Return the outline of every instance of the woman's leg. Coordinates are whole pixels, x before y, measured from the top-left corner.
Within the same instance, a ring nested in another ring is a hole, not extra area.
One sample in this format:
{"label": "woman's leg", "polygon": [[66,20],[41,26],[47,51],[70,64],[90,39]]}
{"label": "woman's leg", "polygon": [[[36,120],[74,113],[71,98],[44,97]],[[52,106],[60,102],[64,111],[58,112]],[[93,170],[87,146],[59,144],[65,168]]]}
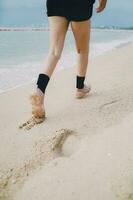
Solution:
{"label": "woman's leg", "polygon": [[84,87],[84,82],[87,70],[89,54],[89,49],[90,37],[91,21],[89,20],[84,20],[86,21],[77,22],[73,21],[71,22],[71,26],[75,40],[77,52],[78,54],[77,71],[77,83],[76,85],[77,89],[81,89],[80,90],[84,88],[85,93],[82,95],[80,96],[84,97],[82,96],[87,92],[91,91],[90,90],[90,88],[85,88]]}
{"label": "woman's leg", "polygon": [[47,74],[50,78],[52,74],[59,59],[60,59],[64,44],[64,42],[65,38],[69,23],[67,19],[65,17],[55,16],[51,16],[53,17],[48,17],[49,21],[50,31],[50,43],[49,52],[44,65],[43,68],[42,73]]}
{"label": "woman's leg", "polygon": [[69,23],[67,19],[65,17],[55,16],[51,16],[53,17],[49,17],[50,33],[50,45],[48,55],[47,57],[41,73],[38,77],[37,86],[35,93],[30,96],[30,98],[32,106],[32,118],[30,119],[26,122],[20,125],[19,128],[23,128],[27,130],[31,129],[34,125],[39,123],[43,122],[45,118],[44,99],[45,90],[48,83],[49,79],[51,76],[61,55],[63,49],[64,43],[65,38]]}
{"label": "woman's leg", "polygon": [[76,21],[71,22],[71,25],[75,40],[78,56],[77,71],[77,75],[81,76],[85,76],[86,74],[88,62],[89,49],[90,35],[90,30],[91,24],[90,20],[85,20],[87,21],[75,22]]}
{"label": "woman's leg", "polygon": [[44,107],[43,102],[44,104],[44,98],[45,90],[49,81],[50,78],[55,68],[57,63],[59,60],[61,56],[62,51],[64,46],[64,42],[66,34],[69,24],[68,20],[64,17],[56,16],[51,16],[53,17],[48,17],[49,21],[50,29],[50,45],[48,55],[44,64],[44,65],[40,75],[39,73],[37,84],[38,86],[35,94],[31,95],[31,102],[33,107],[32,108],[32,112],[33,116],[38,117],[44,116],[45,114]]}

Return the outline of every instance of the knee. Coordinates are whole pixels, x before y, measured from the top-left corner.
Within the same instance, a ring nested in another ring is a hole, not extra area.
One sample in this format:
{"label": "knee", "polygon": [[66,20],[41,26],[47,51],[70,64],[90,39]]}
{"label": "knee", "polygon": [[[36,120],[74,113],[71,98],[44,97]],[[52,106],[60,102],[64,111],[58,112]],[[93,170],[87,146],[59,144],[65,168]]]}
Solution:
{"label": "knee", "polygon": [[62,51],[58,49],[54,48],[53,48],[49,50],[49,55],[53,57],[54,57],[54,59],[58,60],[62,57],[61,56]]}

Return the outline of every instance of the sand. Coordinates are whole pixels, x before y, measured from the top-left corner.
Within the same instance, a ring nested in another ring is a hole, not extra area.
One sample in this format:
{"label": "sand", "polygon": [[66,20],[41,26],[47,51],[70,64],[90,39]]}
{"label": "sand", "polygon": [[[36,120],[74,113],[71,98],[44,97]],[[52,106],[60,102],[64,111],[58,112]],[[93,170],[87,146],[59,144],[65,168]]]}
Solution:
{"label": "sand", "polygon": [[75,67],[67,69],[54,73],[48,86],[45,100],[45,104],[47,117],[45,121],[28,131],[18,129],[19,124],[27,120],[30,116],[31,109],[29,105],[28,96],[35,87],[35,83],[30,84],[2,94],[0,96],[0,103],[1,107],[0,116],[0,134],[1,138],[0,143],[0,199],[5,200],[26,200],[31,199],[44,200],[89,200],[133,200],[133,147],[132,142],[133,136],[132,132],[133,112],[133,81],[132,77],[133,71],[133,63],[132,59],[133,45],[132,43],[114,50],[108,52],[91,60],[87,74],[86,83],[91,83],[92,89],[91,94],[82,100],[75,99],[75,81],[76,69]]}

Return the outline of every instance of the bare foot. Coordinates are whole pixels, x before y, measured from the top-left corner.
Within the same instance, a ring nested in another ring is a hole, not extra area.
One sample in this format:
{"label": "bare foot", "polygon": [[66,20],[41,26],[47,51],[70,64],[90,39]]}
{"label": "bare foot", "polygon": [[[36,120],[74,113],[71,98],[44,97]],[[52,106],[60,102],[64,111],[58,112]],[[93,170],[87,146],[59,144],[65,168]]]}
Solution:
{"label": "bare foot", "polygon": [[41,123],[46,119],[44,118],[35,118],[33,117],[31,118],[25,122],[20,125],[19,128],[20,129],[29,130],[36,125]]}
{"label": "bare foot", "polygon": [[30,100],[32,107],[32,116],[35,118],[45,118],[45,112],[43,100],[42,96],[35,93],[31,95],[30,96]]}
{"label": "bare foot", "polygon": [[84,85],[84,88],[82,89],[77,89],[76,94],[76,98],[81,99],[79,98],[84,98],[88,93],[89,95],[90,89],[91,91],[91,86]]}
{"label": "bare foot", "polygon": [[46,116],[45,115],[45,111],[44,107],[43,96],[39,95],[35,93],[29,96],[31,97],[29,97],[32,107],[32,117],[28,120],[20,125],[19,128],[22,129],[28,130],[30,129],[34,126],[41,123],[45,120]]}

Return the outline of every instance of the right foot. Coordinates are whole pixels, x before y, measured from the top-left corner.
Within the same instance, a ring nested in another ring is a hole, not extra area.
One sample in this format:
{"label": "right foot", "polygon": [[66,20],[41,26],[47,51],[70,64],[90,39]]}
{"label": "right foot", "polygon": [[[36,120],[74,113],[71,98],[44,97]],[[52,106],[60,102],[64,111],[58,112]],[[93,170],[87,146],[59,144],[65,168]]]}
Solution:
{"label": "right foot", "polygon": [[91,88],[90,84],[89,86],[86,85],[85,84],[83,89],[77,89],[76,94],[76,98],[78,99],[83,98],[87,95],[88,95],[91,89]]}

